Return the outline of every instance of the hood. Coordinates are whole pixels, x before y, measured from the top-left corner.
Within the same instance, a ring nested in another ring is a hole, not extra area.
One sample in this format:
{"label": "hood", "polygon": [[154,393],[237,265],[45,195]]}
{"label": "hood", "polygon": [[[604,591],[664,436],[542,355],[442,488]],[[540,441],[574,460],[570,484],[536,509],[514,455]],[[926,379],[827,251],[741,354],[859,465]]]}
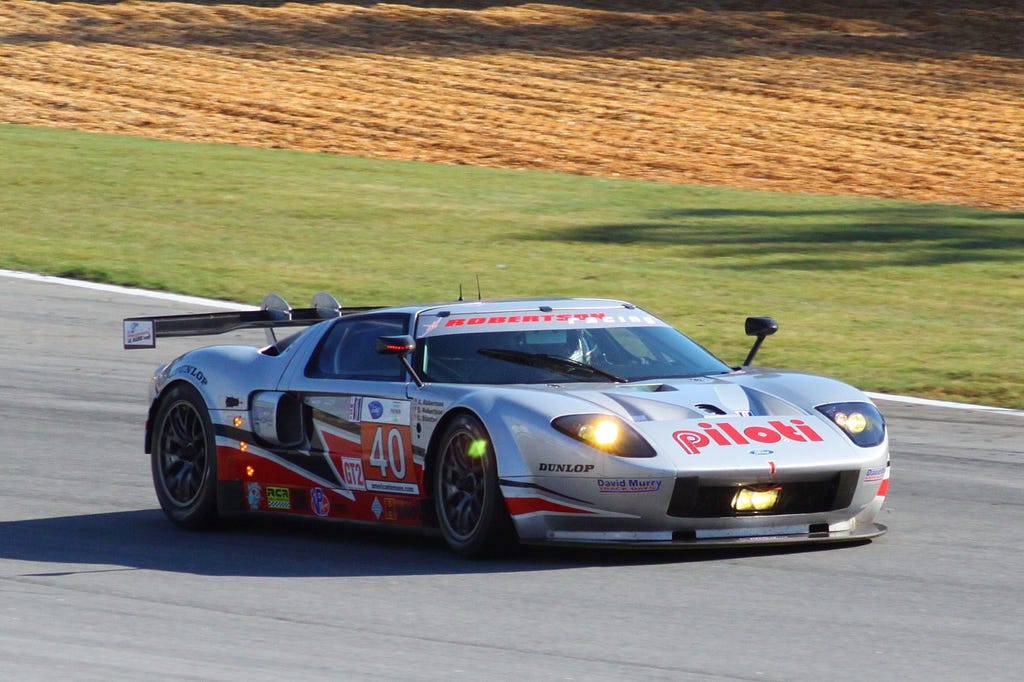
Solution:
{"label": "hood", "polygon": [[[739,373],[722,378],[702,377],[643,384],[605,385],[600,389],[574,388],[565,392],[625,418],[661,452],[669,456],[680,469],[702,474],[733,476],[739,473],[769,476],[811,474],[822,468],[858,468],[878,453],[858,447],[837,427],[813,407],[824,403],[854,399],[867,400],[859,391],[852,395],[844,384],[812,375],[765,373]],[[750,383],[789,387],[787,397],[802,397],[799,404]],[[813,390],[791,389],[803,381]]]}
{"label": "hood", "polygon": [[609,386],[602,390],[574,388],[565,392],[604,408],[636,423],[655,421],[672,421],[734,416],[766,416],[799,414],[807,411],[787,401],[768,393],[735,382],[706,377],[679,379],[665,382]]}

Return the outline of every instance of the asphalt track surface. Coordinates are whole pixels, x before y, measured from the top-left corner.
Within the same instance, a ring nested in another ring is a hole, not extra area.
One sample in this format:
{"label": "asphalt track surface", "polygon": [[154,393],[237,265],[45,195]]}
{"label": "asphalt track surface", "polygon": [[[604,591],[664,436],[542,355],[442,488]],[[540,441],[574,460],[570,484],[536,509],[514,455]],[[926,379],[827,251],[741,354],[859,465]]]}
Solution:
{"label": "asphalt track surface", "polygon": [[1024,659],[1024,477],[1024,415],[1018,412],[982,412],[882,401],[893,439],[893,478],[882,520],[891,532],[872,542],[826,549],[660,552],[605,552],[532,548],[499,561],[471,562],[452,556],[435,538],[377,533],[345,527],[266,521],[200,534],[172,528],[158,509],[141,443],[148,377],[154,367],[196,341],[173,339],[154,350],[122,351],[120,321],[125,316],[202,310],[190,304],[0,277],[3,312],[0,346],[0,677],[12,680],[484,680],[1018,680]]}

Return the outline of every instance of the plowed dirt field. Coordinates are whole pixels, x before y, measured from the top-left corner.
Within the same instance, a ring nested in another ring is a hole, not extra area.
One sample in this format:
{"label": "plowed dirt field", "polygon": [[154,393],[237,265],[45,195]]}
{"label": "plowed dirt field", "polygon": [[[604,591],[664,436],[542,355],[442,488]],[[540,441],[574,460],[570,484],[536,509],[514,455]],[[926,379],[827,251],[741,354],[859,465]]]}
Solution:
{"label": "plowed dirt field", "polygon": [[109,1],[9,0],[0,3],[0,121],[154,137],[499,167],[549,169],[576,173],[767,189],[905,198],[1024,210],[1024,3],[1017,0],[817,2],[764,3],[755,1],[639,2],[375,2]]}

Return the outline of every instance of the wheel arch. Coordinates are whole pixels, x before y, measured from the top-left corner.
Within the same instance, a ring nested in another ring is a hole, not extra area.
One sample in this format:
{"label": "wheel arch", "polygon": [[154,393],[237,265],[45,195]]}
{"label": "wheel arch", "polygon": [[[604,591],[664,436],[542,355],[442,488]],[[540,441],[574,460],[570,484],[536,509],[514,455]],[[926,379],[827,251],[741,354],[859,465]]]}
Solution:
{"label": "wheel arch", "polygon": [[163,404],[171,393],[173,389],[179,386],[186,385],[196,391],[206,406],[208,410],[211,409],[208,397],[201,388],[191,381],[184,378],[177,378],[168,383],[160,389],[160,391],[152,401],[149,407],[145,428],[145,436],[144,451],[147,455],[152,453],[153,426],[158,412]]}
{"label": "wheel arch", "polygon": [[486,427],[484,421],[478,413],[466,406],[459,405],[445,413],[437,423],[432,433],[424,454],[424,474],[423,487],[428,493],[427,499],[433,500],[433,493],[434,477],[436,473],[437,450],[449,424],[460,415],[468,415],[480,421]]}

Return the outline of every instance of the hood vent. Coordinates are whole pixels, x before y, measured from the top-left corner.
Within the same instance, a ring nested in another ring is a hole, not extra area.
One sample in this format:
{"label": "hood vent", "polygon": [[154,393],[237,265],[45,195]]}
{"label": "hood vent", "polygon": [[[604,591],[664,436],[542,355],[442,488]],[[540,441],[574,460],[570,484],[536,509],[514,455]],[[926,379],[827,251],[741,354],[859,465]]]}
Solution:
{"label": "hood vent", "polygon": [[729,414],[726,411],[712,404],[698,404],[694,407],[705,414],[715,416],[721,416]]}

